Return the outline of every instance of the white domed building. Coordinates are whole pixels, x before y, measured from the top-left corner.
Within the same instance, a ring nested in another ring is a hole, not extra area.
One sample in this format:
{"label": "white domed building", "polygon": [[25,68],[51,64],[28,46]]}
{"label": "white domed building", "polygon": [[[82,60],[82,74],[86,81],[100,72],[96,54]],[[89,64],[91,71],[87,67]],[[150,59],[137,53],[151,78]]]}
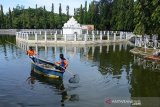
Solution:
{"label": "white domed building", "polygon": [[82,34],[82,30],[81,25],[73,18],[75,17],[71,17],[67,22],[67,24],[66,22],[62,28],[63,28],[63,35],[71,35],[75,34],[78,35]]}

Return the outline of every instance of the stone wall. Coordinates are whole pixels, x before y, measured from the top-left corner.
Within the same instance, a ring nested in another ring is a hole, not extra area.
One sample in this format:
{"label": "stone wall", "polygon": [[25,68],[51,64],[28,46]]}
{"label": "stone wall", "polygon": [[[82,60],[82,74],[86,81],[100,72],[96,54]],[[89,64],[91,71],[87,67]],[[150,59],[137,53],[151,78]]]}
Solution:
{"label": "stone wall", "polygon": [[17,29],[0,29],[0,35],[15,35],[17,31]]}

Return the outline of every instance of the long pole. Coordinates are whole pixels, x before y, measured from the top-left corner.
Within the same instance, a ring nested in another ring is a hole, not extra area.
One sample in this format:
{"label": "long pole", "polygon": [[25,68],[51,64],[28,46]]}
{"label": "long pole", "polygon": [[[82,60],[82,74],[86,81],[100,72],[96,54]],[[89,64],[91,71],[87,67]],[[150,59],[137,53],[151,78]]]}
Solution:
{"label": "long pole", "polygon": [[[75,76],[75,74],[74,73],[70,71],[65,69],[64,67],[57,65],[54,63],[53,64],[53,65],[58,66],[60,67],[71,74],[71,75]],[[47,62],[48,62],[48,61],[47,60]]]}
{"label": "long pole", "polygon": [[5,42],[6,42],[15,46],[24,51],[27,51],[18,46],[10,42],[5,40]]}
{"label": "long pole", "polygon": [[61,68],[66,70],[68,72],[74,76],[76,75],[74,73],[70,71],[65,69],[64,67],[60,66]]}

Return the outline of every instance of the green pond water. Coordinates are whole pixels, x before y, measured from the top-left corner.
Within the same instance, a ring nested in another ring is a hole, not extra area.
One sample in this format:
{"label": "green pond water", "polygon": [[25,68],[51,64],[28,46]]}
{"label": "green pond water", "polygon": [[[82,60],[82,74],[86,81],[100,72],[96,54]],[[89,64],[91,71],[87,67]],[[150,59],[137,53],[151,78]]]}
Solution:
{"label": "green pond water", "polygon": [[[155,99],[152,104],[158,107],[159,107],[160,87],[160,63],[148,61],[129,52],[133,47],[126,43],[120,43],[89,45],[35,45],[20,43],[16,43],[15,36],[7,36],[1,35],[0,38],[0,107],[62,107],[60,106],[69,107],[130,107],[134,106],[135,107],[133,103],[124,103],[120,102],[116,104],[112,101],[116,99],[123,100],[133,100],[135,97],[137,102],[138,100],[139,107],[147,107],[145,104],[152,100],[148,99]],[[37,52],[40,58],[42,58],[52,62],[59,60],[59,54],[63,53],[65,57],[68,61],[69,65],[67,69],[69,72],[65,71],[63,80],[56,80],[44,78],[36,75],[31,75],[31,61],[25,53],[24,49],[32,45]],[[79,83],[71,83],[67,80],[74,76],[68,72],[74,73],[78,75],[80,80]],[[15,44],[23,49],[21,49],[13,45]],[[12,44],[5,42],[6,40],[14,44]],[[152,107],[149,104],[148,107]]]}

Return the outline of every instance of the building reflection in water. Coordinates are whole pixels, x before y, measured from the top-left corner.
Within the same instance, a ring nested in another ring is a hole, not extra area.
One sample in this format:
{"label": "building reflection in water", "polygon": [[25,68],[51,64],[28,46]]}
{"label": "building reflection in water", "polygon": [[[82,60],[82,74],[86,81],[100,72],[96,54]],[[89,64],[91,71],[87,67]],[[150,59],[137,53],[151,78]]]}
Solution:
{"label": "building reflection in water", "polygon": [[[8,54],[12,54],[13,57],[15,57],[14,53],[17,52],[17,49],[13,47],[15,46],[8,44],[6,44],[6,40],[15,44],[16,42],[15,41],[15,37],[11,36],[4,35],[6,36],[1,36],[0,39],[0,48],[1,46],[3,50],[0,50],[3,52],[6,59],[7,60],[8,60],[7,57],[8,59]],[[8,46],[11,50],[12,51],[8,51],[7,47],[8,49]]]}
{"label": "building reflection in water", "polygon": [[[124,69],[124,64],[127,70],[129,68],[128,61],[130,62],[132,59],[130,55],[129,54],[125,54],[126,52],[128,53],[129,48],[126,47],[128,47],[128,43],[110,43],[102,45],[103,44],[95,45],[56,45],[34,44],[30,44],[19,42],[17,42],[17,45],[25,50],[30,49],[28,48],[32,46],[34,48],[39,56],[45,59],[49,58],[48,57],[48,55],[52,55],[49,57],[52,57],[53,61],[55,61],[59,55],[56,54],[59,53],[63,53],[68,57],[66,58],[80,57],[80,60],[84,62],[88,62],[92,65],[90,66],[98,66],[99,70],[102,75],[106,75],[108,73],[115,75],[121,75],[121,69]],[[48,51],[51,50],[53,51]],[[118,76],[117,77],[118,79]]]}
{"label": "building reflection in water", "polygon": [[[146,60],[141,56],[137,55],[133,55],[134,57],[134,59],[132,67],[133,71],[132,69],[132,75],[130,77],[130,84],[131,86],[129,90],[130,90],[131,96],[132,97],[159,97],[160,94],[157,93],[160,93],[159,85],[160,83],[159,72],[160,74],[160,63],[158,62],[147,60]],[[142,103],[146,103],[145,102],[147,103],[148,100],[147,100]]]}
{"label": "building reflection in water", "polygon": [[138,55],[134,55],[134,65],[137,65],[143,67],[143,69],[149,69],[153,71],[160,71],[160,63],[155,61],[147,60],[142,57]]}
{"label": "building reflection in water", "polygon": [[[96,84],[95,88],[100,89],[99,87],[103,87],[101,95],[105,97],[107,96],[106,90],[112,92],[112,95],[118,91],[122,92],[115,95],[126,95],[133,97],[159,97],[160,90],[159,88],[160,80],[159,75],[160,67],[159,63],[145,60],[141,57],[132,54],[128,51],[133,48],[126,43],[120,43],[116,44],[116,43],[100,45],[51,45],[29,44],[21,43],[17,43],[18,46],[26,50],[31,46],[36,50],[40,57],[45,58],[53,62],[59,58],[59,53],[64,53],[66,57],[73,66],[69,66],[72,70],[77,70],[81,77],[82,76],[84,80],[90,82],[83,82],[83,84],[88,86]],[[47,84],[60,92],[62,102],[65,102],[67,100],[73,101],[74,98],[79,97],[78,95],[69,95],[67,91],[65,90],[69,88],[62,85],[62,88],[60,84],[56,85],[50,81],[37,78],[31,75],[27,80],[33,89],[37,81]],[[17,57],[21,57],[20,60],[26,59],[28,62],[27,58],[24,58],[25,54],[19,49],[14,47],[12,48],[11,45],[4,43],[7,46],[1,45],[1,53],[6,55],[9,59],[12,55]],[[88,75],[94,76],[96,74],[93,78],[96,80],[98,77],[98,81],[92,81],[88,79]],[[90,87],[81,87],[85,90]],[[87,95],[91,98],[93,93],[92,92],[91,95]],[[123,89],[127,89],[123,91],[117,89]],[[9,47],[11,49],[8,49],[8,45]],[[119,83],[120,84],[116,84],[116,82]],[[77,93],[80,95],[82,93]],[[13,51],[9,51],[12,49]],[[114,88],[119,87],[121,88]]]}

